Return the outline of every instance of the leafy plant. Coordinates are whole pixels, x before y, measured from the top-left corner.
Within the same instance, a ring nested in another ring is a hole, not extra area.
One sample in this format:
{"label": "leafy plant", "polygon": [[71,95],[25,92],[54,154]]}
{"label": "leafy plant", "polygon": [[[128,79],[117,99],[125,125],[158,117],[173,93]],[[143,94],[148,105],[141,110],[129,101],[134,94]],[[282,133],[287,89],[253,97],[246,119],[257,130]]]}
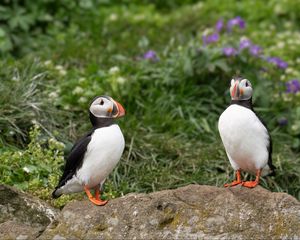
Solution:
{"label": "leafy plant", "polygon": [[45,0],[41,0],[33,2],[29,0],[22,1],[12,0],[6,0],[0,4],[0,51],[4,53],[9,52],[13,53],[15,55],[22,55],[29,52],[37,47],[36,37],[45,34],[49,36],[49,30],[51,29],[62,30],[64,27],[69,25],[74,15],[82,15],[86,10],[92,11],[95,6],[99,6],[99,0],[91,0],[87,1],[83,0],[74,1],[70,0],[65,1]]}
{"label": "leafy plant", "polygon": [[7,149],[2,152],[0,158],[0,166],[1,183],[12,185],[26,191],[31,191],[33,194],[45,199],[49,199],[51,192],[54,188],[58,180],[61,167],[64,162],[63,154],[64,144],[53,138],[42,138],[40,126],[36,125],[31,128],[29,135],[30,137],[30,142],[26,148],[22,150],[16,149]]}

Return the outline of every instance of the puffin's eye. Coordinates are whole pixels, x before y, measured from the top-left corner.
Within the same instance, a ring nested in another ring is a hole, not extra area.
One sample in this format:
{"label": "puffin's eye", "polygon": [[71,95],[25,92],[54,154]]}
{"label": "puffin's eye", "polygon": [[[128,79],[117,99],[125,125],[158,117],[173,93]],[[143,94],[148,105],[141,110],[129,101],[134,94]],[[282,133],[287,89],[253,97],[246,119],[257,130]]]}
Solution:
{"label": "puffin's eye", "polygon": [[246,82],[245,86],[248,87],[249,85],[247,81]]}
{"label": "puffin's eye", "polygon": [[105,104],[104,103],[103,99],[101,99],[100,104],[101,105]]}

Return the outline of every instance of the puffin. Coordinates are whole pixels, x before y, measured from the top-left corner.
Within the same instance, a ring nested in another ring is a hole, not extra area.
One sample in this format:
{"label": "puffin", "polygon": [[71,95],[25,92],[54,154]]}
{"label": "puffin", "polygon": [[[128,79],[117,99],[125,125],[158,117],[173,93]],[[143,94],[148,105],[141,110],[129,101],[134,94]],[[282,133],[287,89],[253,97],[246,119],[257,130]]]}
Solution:
{"label": "puffin", "polygon": [[[86,134],[74,144],[64,166],[64,170],[57,186],[52,194],[52,198],[58,198],[63,194],[67,194],[84,191],[92,203],[99,206],[105,205],[108,202],[101,200],[101,194],[105,180],[112,171],[119,161],[122,155],[125,145],[125,141],[121,129],[114,121],[116,119],[125,115],[125,110],[122,105],[109,96],[102,95],[94,98],[89,108],[89,117],[93,127],[91,131]],[[94,197],[91,192],[92,188],[94,191]]]}
{"label": "puffin", "polygon": [[[229,187],[239,185],[250,188],[253,188],[258,185],[261,176],[275,175],[275,167],[272,162],[272,140],[267,127],[263,121],[258,116],[253,109],[252,100],[253,89],[250,81],[239,77],[234,77],[231,81],[230,91],[231,99],[231,105],[220,115],[218,123],[218,128],[227,156],[232,167],[235,171],[236,179],[231,183],[225,184],[224,187]],[[256,175],[255,181],[242,181],[241,174],[241,170]]]}

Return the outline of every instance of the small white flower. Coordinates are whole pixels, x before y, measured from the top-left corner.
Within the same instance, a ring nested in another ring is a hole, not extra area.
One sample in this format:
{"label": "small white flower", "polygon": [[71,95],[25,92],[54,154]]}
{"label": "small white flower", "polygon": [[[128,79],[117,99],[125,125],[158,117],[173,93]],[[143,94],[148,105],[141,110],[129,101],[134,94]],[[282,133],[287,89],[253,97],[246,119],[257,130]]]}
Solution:
{"label": "small white flower", "polygon": [[67,73],[68,72],[64,69],[60,70],[59,69],[59,74],[63,76],[65,76]]}
{"label": "small white flower", "polygon": [[36,119],[32,119],[34,120],[31,120],[31,123],[34,125],[38,126],[38,121]]}
{"label": "small white flower", "polygon": [[249,38],[245,36],[241,36],[243,37],[240,37],[240,43],[242,41],[249,40]]}
{"label": "small white flower", "polygon": [[299,129],[299,125],[295,124],[293,124],[291,128],[293,131],[297,131]]}
{"label": "small white flower", "polygon": [[198,10],[204,7],[202,6],[205,5],[201,2],[198,3],[194,5],[193,4],[193,8],[196,10]]}
{"label": "small white flower", "polygon": [[274,8],[274,10],[275,14],[279,15],[284,13],[284,11],[282,5],[278,4],[276,4]]}
{"label": "small white flower", "polygon": [[292,100],[290,96],[291,95],[285,94],[281,97],[283,97],[283,101],[288,102],[290,102]]}
{"label": "small white flower", "polygon": [[17,73],[13,75],[12,80],[15,81],[20,81],[20,77],[18,71]]}
{"label": "small white flower", "polygon": [[47,66],[52,65],[52,61],[50,60],[48,60],[44,62],[44,65]]}
{"label": "small white flower", "polygon": [[300,45],[300,38],[295,40],[295,44]]}
{"label": "small white flower", "polygon": [[284,34],[286,37],[291,37],[293,34],[293,32],[289,30],[287,31],[285,31]]}
{"label": "small white flower", "polygon": [[87,98],[83,97],[80,97],[78,101],[78,102],[82,103],[86,103],[87,102]]}
{"label": "small white flower", "polygon": [[58,93],[55,91],[53,92],[52,92],[48,94],[49,98],[52,98],[53,99],[58,97]]}
{"label": "small white flower", "polygon": [[280,78],[281,81],[284,81],[286,78],[285,74],[284,76],[283,74]]}
{"label": "small white flower", "polygon": [[278,48],[283,48],[285,45],[285,43],[281,41],[282,42],[278,42],[277,45]]}
{"label": "small white flower", "polygon": [[292,22],[291,21],[287,21],[284,23],[284,27],[287,28],[288,28],[292,27]]}
{"label": "small white flower", "polygon": [[63,70],[65,68],[61,65],[56,65],[55,68],[57,70]]}
{"label": "small white flower", "polygon": [[126,80],[127,79],[123,77],[119,77],[115,80],[120,84],[123,84]]}
{"label": "small white flower", "polygon": [[299,71],[295,70],[291,73],[295,76],[299,76],[300,75]]}
{"label": "small white flower", "polygon": [[206,36],[212,33],[213,32],[211,28],[208,28],[204,30],[202,35],[205,36]]}
{"label": "small white flower", "polygon": [[23,167],[23,169],[26,173],[30,173],[30,169],[27,167]]}
{"label": "small white flower", "polygon": [[64,110],[70,110],[70,105],[66,105],[62,108],[64,108]]}
{"label": "small white flower", "polygon": [[286,67],[285,73],[288,74],[292,73],[292,72],[295,70],[289,67],[287,69]]}
{"label": "small white flower", "polygon": [[109,74],[113,75],[119,72],[120,70],[118,66],[115,66],[109,69]]}
{"label": "small white flower", "polygon": [[116,21],[118,19],[118,15],[116,13],[112,13],[109,17],[109,20],[112,21]]}
{"label": "small white flower", "polygon": [[62,147],[60,148],[65,148],[65,144],[62,142],[57,142],[58,146]]}
{"label": "small white flower", "polygon": [[83,93],[83,89],[81,87],[77,86],[72,92],[74,94],[79,94]]}
{"label": "small white flower", "polygon": [[269,27],[269,29],[273,31],[274,30],[276,29],[275,25],[271,24]]}

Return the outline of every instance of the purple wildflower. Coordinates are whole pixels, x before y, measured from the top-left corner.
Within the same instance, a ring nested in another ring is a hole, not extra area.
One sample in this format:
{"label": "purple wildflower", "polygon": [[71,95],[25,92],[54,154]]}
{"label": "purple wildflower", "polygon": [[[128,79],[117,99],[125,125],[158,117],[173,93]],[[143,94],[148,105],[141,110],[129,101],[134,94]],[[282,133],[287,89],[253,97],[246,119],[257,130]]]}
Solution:
{"label": "purple wildflower", "polygon": [[249,50],[250,54],[254,56],[258,56],[262,51],[262,48],[257,45],[252,45]]}
{"label": "purple wildflower", "polygon": [[274,64],[279,68],[282,69],[286,69],[288,66],[288,64],[284,61],[281,59],[277,57],[269,57],[268,56],[267,61]]}
{"label": "purple wildflower", "polygon": [[214,34],[207,35],[205,36],[204,34],[202,38],[203,40],[204,45],[211,44],[209,43],[217,42],[219,39],[219,34],[217,33],[212,33]]}
{"label": "purple wildflower", "polygon": [[151,50],[147,51],[143,56],[144,59],[155,61],[158,61],[159,59],[155,51]]}
{"label": "purple wildflower", "polygon": [[237,55],[237,50],[235,48],[231,47],[227,47],[223,48],[223,54],[228,57]]}
{"label": "purple wildflower", "polygon": [[234,26],[237,25],[241,28],[239,29],[244,29],[245,27],[245,21],[239,16],[238,16],[234,18],[229,20],[227,24],[228,31],[231,31]]}
{"label": "purple wildflower", "polygon": [[251,41],[249,39],[245,38],[240,40],[240,45],[239,46],[240,50],[247,48],[249,48],[251,45]]}
{"label": "purple wildflower", "polygon": [[282,127],[287,125],[288,123],[288,119],[284,117],[282,117],[278,119],[277,122],[279,125],[279,126],[283,126]]}
{"label": "purple wildflower", "polygon": [[219,32],[222,30],[223,26],[223,20],[221,19],[219,19],[216,24],[215,27],[216,31]]}
{"label": "purple wildflower", "polygon": [[291,80],[286,83],[286,92],[289,93],[294,93],[294,94],[298,92],[300,92],[300,84],[299,80],[295,79]]}

